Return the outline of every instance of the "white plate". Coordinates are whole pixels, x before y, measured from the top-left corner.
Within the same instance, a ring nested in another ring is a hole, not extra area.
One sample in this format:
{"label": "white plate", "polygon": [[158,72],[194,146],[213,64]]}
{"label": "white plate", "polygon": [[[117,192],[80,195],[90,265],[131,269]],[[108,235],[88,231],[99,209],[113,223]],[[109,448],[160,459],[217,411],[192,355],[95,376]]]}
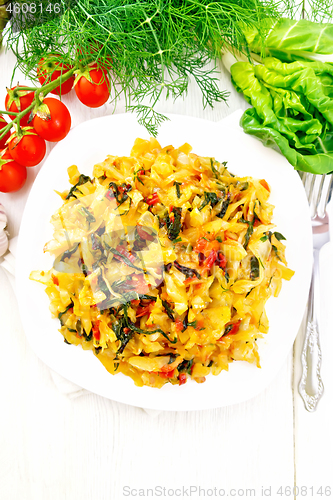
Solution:
{"label": "white plate", "polygon": [[136,137],[149,138],[147,131],[137,123],[136,118],[130,114],[109,116],[86,122],[73,129],[66,138],[53,149],[36,179],[29,196],[22,221],[18,247],[16,281],[20,312],[25,332],[34,351],[52,369],[73,382],[95,393],[120,402],[151,409],[168,410],[198,410],[229,405],[251,398],[266,387],[282,365],[294,341],[305,309],[310,280],[312,256],[312,241],[309,211],[304,189],[297,173],[280,154],[263,146],[258,140],[243,133],[238,125],[240,113],[236,113],[222,122],[214,123],[189,117],[170,115],[170,120],[161,126],[158,137],[162,146],[171,145],[178,147],[187,142],[191,144],[195,153],[204,156],[212,156],[221,161],[228,161],[229,170],[238,175],[265,178],[272,188],[271,201],[275,206],[274,219],[278,229],[287,239],[287,261],[296,274],[290,282],[284,282],[279,298],[270,298],[266,308],[270,324],[270,331],[261,342],[259,347],[262,369],[244,362],[234,362],[217,377],[209,376],[203,385],[190,381],[181,387],[168,384],[161,389],[135,386],[132,380],[120,373],[112,377],[91,352],[64,343],[62,335],[58,331],[59,321],[50,317],[49,302],[42,285],[29,280],[30,270],[49,269],[52,265],[52,259],[43,253],[43,246],[52,236],[52,227],[49,221],[52,214],[61,204],[59,196],[54,193],[54,189],[62,191],[68,187],[67,167],[76,163],[81,173],[91,175],[94,164],[104,160],[107,154],[128,156]]}

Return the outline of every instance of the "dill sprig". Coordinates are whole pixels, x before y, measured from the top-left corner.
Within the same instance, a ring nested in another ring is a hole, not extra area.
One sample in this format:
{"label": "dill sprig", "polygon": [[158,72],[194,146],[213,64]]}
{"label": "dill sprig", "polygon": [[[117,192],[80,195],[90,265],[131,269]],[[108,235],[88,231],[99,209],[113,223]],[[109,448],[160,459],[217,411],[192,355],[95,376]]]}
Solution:
{"label": "dill sprig", "polygon": [[[207,70],[207,63],[220,57],[224,45],[248,54],[247,45],[243,32],[244,24],[248,27],[256,26],[260,33],[263,19],[267,17],[300,16],[315,20],[324,20],[332,15],[332,0],[309,0],[306,11],[304,0],[100,0],[25,0],[25,4],[37,4],[36,13],[26,16],[20,12],[15,16],[15,22],[7,29],[7,45],[15,52],[17,59],[16,67],[33,80],[37,80],[36,68],[40,59],[49,53],[58,54],[59,62],[70,64],[77,70],[81,70],[88,64],[94,61],[100,66],[109,69],[111,100],[115,105],[120,97],[125,97],[126,109],[137,112],[140,123],[144,125],[151,134],[156,135],[158,126],[166,118],[155,110],[155,104],[163,97],[176,99],[186,94],[191,77],[201,89],[203,105],[213,107],[215,103],[227,100],[228,93],[220,89],[216,65]],[[60,12],[56,13],[50,6],[60,5]]]}
{"label": "dill sprig", "polygon": [[14,52],[17,58],[16,67],[33,80],[37,80],[36,69],[39,60],[48,53],[59,54],[59,62],[70,64],[79,69],[94,61],[101,67],[108,67],[110,75],[111,100],[115,105],[120,96],[125,95],[126,108],[137,112],[140,122],[145,125],[149,132],[156,136],[158,126],[165,117],[155,111],[155,105],[162,96],[175,99],[186,94],[191,77],[201,89],[203,106],[213,106],[216,102],[226,101],[228,93],[220,89],[216,67],[207,70],[207,63],[219,57],[224,44],[243,51],[246,45],[241,26],[243,21],[248,25],[257,25],[266,16],[280,16],[273,2],[262,2],[255,0],[218,0],[214,2],[204,0],[56,0],[62,6],[59,14],[46,10],[51,0],[41,0],[37,3],[43,6],[32,17],[16,16],[16,23],[8,29],[7,44]]}

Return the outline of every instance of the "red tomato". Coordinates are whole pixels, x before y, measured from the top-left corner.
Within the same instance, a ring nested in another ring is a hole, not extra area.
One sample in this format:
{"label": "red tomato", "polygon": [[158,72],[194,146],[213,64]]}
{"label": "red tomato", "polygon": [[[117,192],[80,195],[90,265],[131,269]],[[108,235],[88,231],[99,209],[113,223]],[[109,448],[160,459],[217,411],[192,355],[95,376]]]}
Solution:
{"label": "red tomato", "polygon": [[[72,66],[64,65],[63,63],[59,63],[57,59],[59,56],[59,54],[49,54],[46,58],[42,58],[39,62],[37,68],[37,73],[38,79],[42,86],[45,82],[48,83],[54,81],[62,75],[70,70]],[[75,78],[72,76],[67,80],[59,86],[54,89],[51,93],[57,95],[64,95],[70,92],[73,86]]]}
{"label": "red tomato", "polygon": [[36,165],[40,163],[43,159],[45,155],[46,151],[46,145],[44,139],[38,136],[32,127],[22,128],[24,135],[20,138],[15,134],[14,138],[10,141],[9,146],[9,150],[12,157],[19,163],[27,167],[31,167]]}
{"label": "red tomato", "polygon": [[[24,110],[31,105],[34,98],[34,92],[23,91],[17,90],[17,86],[12,88],[13,89],[7,90],[7,94],[5,100],[5,107],[7,111],[15,112],[19,112]],[[20,123],[21,127],[23,126],[27,126],[30,114],[31,113],[27,113],[24,117],[21,118]],[[9,115],[10,119],[12,120],[16,117],[13,115]]]}
{"label": "red tomato", "polygon": [[[9,138],[11,134],[10,131],[1,139],[0,140],[0,149],[2,149],[6,148],[6,142]],[[0,135],[3,128],[7,125],[7,121],[4,119],[2,115],[0,115]]]}
{"label": "red tomato", "polygon": [[36,114],[33,120],[33,126],[39,136],[48,141],[52,142],[56,142],[60,141],[67,136],[71,126],[71,116],[66,106],[60,101],[54,98],[47,98],[42,102],[48,107],[51,117],[50,119],[38,117]]}
{"label": "red tomato", "polygon": [[106,72],[96,67],[89,68],[89,76],[92,81],[91,82],[83,75],[80,77],[75,86],[75,91],[79,100],[88,107],[95,108],[99,107],[106,103],[108,99],[110,94],[109,85],[109,80]]}
{"label": "red tomato", "polygon": [[0,192],[8,193],[17,191],[22,188],[26,181],[27,175],[27,171],[25,167],[19,164],[13,160],[8,150],[8,148],[0,153]]}

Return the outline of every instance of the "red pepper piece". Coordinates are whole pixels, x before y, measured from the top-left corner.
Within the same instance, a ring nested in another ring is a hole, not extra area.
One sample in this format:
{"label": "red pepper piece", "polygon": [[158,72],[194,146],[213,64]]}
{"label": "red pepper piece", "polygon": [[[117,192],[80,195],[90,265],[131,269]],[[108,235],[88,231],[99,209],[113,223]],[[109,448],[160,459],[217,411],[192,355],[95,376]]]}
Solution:
{"label": "red pepper piece", "polygon": [[[134,263],[135,259],[135,257],[124,248],[122,246],[118,245],[116,248],[116,250],[133,263]],[[120,257],[115,255],[114,257],[120,259]]]}
{"label": "red pepper piece", "polygon": [[179,385],[182,385],[186,383],[187,379],[187,377],[185,373],[180,373],[179,376]]}
{"label": "red pepper piece", "polygon": [[149,205],[151,206],[156,204],[160,202],[158,195],[158,193],[154,193],[151,197],[146,197],[144,201]]}
{"label": "red pepper piece", "polygon": [[168,372],[159,372],[159,376],[163,378],[172,378],[174,375],[175,369],[172,370]]}
{"label": "red pepper piece", "polygon": [[140,225],[137,225],[137,232],[140,237],[141,238],[145,240],[152,241],[154,241],[154,236],[145,231]]}
{"label": "red pepper piece", "polygon": [[100,321],[98,320],[94,322],[92,328],[94,338],[98,341],[100,340],[100,332],[99,327]]}
{"label": "red pepper piece", "polygon": [[108,190],[105,195],[105,199],[106,198],[110,201],[114,199],[115,199],[115,197],[113,191],[114,190],[109,189]]}
{"label": "red pepper piece", "polygon": [[153,306],[152,302],[150,302],[147,306],[143,307],[139,307],[136,313],[136,318],[142,317],[148,314],[148,318],[150,316],[151,310]]}
{"label": "red pepper piece", "polygon": [[177,331],[182,331],[183,329],[183,323],[178,317],[175,322],[175,326]]}
{"label": "red pepper piece", "polygon": [[216,260],[217,256],[217,254],[216,250],[212,249],[204,264],[203,269],[204,270],[208,270],[212,267]]}
{"label": "red pepper piece", "polygon": [[220,268],[225,269],[227,261],[227,260],[224,254],[220,251],[218,251],[217,255],[216,262]]}
{"label": "red pepper piece", "polygon": [[52,274],[52,280],[54,284],[54,285],[59,286],[59,282],[58,277]]}

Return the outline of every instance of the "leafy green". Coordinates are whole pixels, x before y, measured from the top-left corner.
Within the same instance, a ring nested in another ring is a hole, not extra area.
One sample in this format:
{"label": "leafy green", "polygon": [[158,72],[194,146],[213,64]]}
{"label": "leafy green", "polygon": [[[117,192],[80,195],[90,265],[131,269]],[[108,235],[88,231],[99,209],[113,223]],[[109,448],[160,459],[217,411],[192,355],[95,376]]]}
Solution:
{"label": "leafy green", "polygon": [[184,274],[187,278],[191,278],[194,276],[195,276],[199,279],[201,279],[201,276],[196,269],[191,268],[184,266],[180,264],[176,261],[174,261],[173,264],[176,268],[178,270]]}
{"label": "leafy green", "polygon": [[162,304],[165,309],[166,312],[169,318],[174,322],[175,320],[172,308],[170,306],[167,301],[166,301],[162,299]]}
{"label": "leafy green", "polygon": [[272,147],[280,151],[296,169],[317,174],[330,173],[333,169],[333,64],[307,61],[298,61],[291,63],[283,63],[275,58],[268,57],[264,60],[264,64],[254,65],[247,62],[237,62],[231,66],[232,79],[238,91],[244,93],[244,96],[254,107],[246,110],[241,119],[241,124],[245,132],[254,135],[262,141],[264,145]]}
{"label": "leafy green", "polygon": [[200,212],[206,206],[210,203],[213,208],[216,204],[217,204],[219,200],[216,194],[212,192],[204,192],[204,200],[202,204],[200,205],[199,210]]}
{"label": "leafy green", "polygon": [[89,176],[85,176],[84,174],[81,174],[79,178],[79,180],[70,190],[67,196],[66,195],[66,200],[70,199],[72,197],[77,198],[74,193],[79,190],[77,188],[81,185],[82,185],[90,181],[91,183],[91,180]]}
{"label": "leafy green", "polygon": [[[181,230],[181,220],[182,208],[178,207],[173,207],[172,213],[169,215],[168,213],[166,220],[166,224],[167,228],[168,236],[170,240],[176,240]],[[171,214],[173,214],[174,215],[170,217]]]}
{"label": "leafy green", "polygon": [[224,217],[226,213],[230,203],[230,194],[228,191],[228,193],[223,201],[222,205],[221,210],[220,212],[216,214],[217,217],[222,218]]}
{"label": "leafy green", "polygon": [[[276,57],[282,61],[288,62],[301,59],[312,60],[317,60],[323,62],[333,62],[333,24],[327,23],[312,22],[306,19],[288,18],[283,18],[279,20],[268,18],[262,22],[260,32],[256,26],[244,26],[244,33],[251,51],[257,54]],[[267,32],[267,36],[262,37],[262,33],[263,29]],[[331,16],[333,16],[333,6],[331,6]]]}
{"label": "leafy green", "polygon": [[248,224],[248,228],[244,239],[244,248],[247,249],[248,243],[250,238],[253,233],[254,225],[254,220],[252,221],[248,221],[243,218],[240,218],[239,221],[244,223]]}
{"label": "leafy green", "polygon": [[66,308],[63,312],[58,313],[58,318],[63,326],[62,320],[62,316],[66,313],[67,313],[69,309],[71,309],[74,305],[72,301]]}
{"label": "leafy green", "polygon": [[180,198],[181,197],[180,188],[180,183],[175,181],[174,184],[176,188],[177,198]]}
{"label": "leafy green", "polygon": [[259,278],[259,262],[256,256],[252,256],[250,260],[250,264],[251,268],[250,276],[251,280],[253,280]]}
{"label": "leafy green", "polygon": [[278,241],[285,240],[287,239],[282,235],[282,234],[278,232],[275,232],[273,233],[275,237]]}
{"label": "leafy green", "polygon": [[190,359],[192,360],[185,360],[177,366],[178,371],[181,372],[185,372],[189,374],[191,374],[193,362],[194,362],[194,359]]}

